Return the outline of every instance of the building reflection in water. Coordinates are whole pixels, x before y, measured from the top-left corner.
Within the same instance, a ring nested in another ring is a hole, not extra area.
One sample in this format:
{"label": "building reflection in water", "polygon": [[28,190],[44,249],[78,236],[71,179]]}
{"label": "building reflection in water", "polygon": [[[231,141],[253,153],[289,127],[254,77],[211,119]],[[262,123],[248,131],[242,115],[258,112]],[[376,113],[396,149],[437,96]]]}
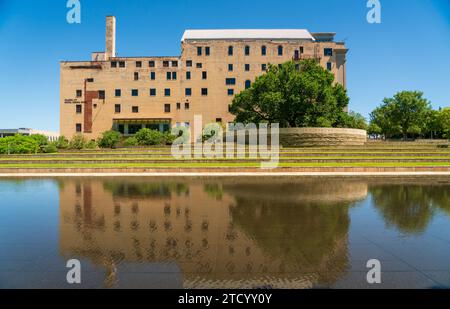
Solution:
{"label": "building reflection in water", "polygon": [[303,288],[328,285],[341,277],[349,268],[348,253],[349,208],[357,201],[364,199],[369,191],[366,181],[306,180],[241,179],[237,180],[227,179],[190,180],[121,178],[61,179],[60,194],[60,250],[62,255],[71,258],[77,257],[89,260],[93,265],[106,269],[105,287],[115,287],[120,281],[120,268],[128,264],[148,265],[154,263],[175,264],[180,269],[184,288],[246,288],[263,287],[286,288]]}

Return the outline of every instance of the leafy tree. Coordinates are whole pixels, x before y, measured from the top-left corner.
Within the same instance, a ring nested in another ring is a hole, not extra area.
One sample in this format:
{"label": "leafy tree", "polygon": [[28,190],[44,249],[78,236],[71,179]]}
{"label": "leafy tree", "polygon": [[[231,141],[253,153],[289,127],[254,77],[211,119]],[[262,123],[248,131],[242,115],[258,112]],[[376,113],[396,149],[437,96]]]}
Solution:
{"label": "leafy tree", "polygon": [[144,128],[140,130],[139,130],[135,136],[137,140],[139,145],[147,146],[152,145],[162,145],[164,142],[164,134],[158,131],[149,129],[148,128]]}
{"label": "leafy tree", "polygon": [[121,135],[119,132],[115,131],[105,131],[107,132],[103,132],[101,136],[98,140],[98,146],[101,148],[111,148],[111,149],[115,148],[120,141],[121,139]]}
{"label": "leafy tree", "polygon": [[341,127],[352,128],[366,130],[368,129],[368,125],[365,118],[360,114],[352,111],[349,113],[341,113],[340,117],[341,117],[340,121],[340,125],[337,126]]}
{"label": "leafy tree", "polygon": [[41,149],[39,143],[33,138],[29,136],[25,136],[17,134],[18,135],[0,138],[0,154],[27,154],[36,153],[42,150]]}
{"label": "leafy tree", "polygon": [[57,141],[56,143],[56,147],[59,149],[67,149],[69,147],[69,143],[68,139],[64,136],[60,136]]}
{"label": "leafy tree", "polygon": [[31,135],[30,137],[35,140],[38,144],[40,148],[41,151],[45,150],[44,149],[48,144],[48,138],[46,136],[39,134],[34,134],[36,135]]}
{"label": "leafy tree", "polygon": [[438,112],[437,119],[438,124],[442,131],[444,137],[448,139],[450,139],[450,107],[447,107]]}
{"label": "leafy tree", "polygon": [[349,99],[345,90],[340,84],[334,83],[334,75],[323,68],[313,60],[306,60],[298,62],[291,61],[278,66],[270,65],[267,73],[257,78],[250,88],[243,91],[234,98],[229,111],[236,116],[236,121],[246,123],[251,122],[258,123],[262,122],[279,123],[281,127],[293,127],[344,126],[343,120],[344,108],[348,105]]}
{"label": "leafy tree", "polygon": [[69,144],[69,149],[81,150],[81,149],[85,148],[86,142],[86,141],[83,135],[79,134],[75,134]]}

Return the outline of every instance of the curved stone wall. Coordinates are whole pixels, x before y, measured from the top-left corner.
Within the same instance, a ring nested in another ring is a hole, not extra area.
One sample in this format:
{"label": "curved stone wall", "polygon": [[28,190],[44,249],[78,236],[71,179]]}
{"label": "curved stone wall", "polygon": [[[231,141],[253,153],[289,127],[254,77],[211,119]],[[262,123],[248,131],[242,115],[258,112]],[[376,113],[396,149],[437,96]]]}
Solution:
{"label": "curved stone wall", "polygon": [[287,147],[316,146],[353,146],[364,145],[367,140],[367,134],[366,130],[342,128],[280,128],[280,145]]}

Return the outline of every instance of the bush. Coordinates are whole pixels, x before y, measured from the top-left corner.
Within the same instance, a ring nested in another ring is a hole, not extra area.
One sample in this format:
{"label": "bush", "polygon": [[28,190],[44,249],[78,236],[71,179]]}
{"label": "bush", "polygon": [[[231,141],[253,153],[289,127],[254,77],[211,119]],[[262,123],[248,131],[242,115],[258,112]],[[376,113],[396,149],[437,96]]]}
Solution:
{"label": "bush", "polygon": [[110,149],[116,148],[117,144],[119,143],[121,138],[121,134],[119,132],[115,131],[105,131],[107,132],[103,132],[101,137],[99,138],[97,143],[100,148],[112,148]]}
{"label": "bush", "polygon": [[92,140],[90,141],[86,143],[85,142],[84,149],[96,149],[98,145],[96,141],[94,140]]}
{"label": "bush", "polygon": [[85,138],[80,134],[75,134],[69,144],[69,149],[78,150],[85,148],[86,142]]}
{"label": "bush", "polygon": [[31,135],[30,137],[35,140],[38,144],[41,151],[44,152],[44,148],[48,145],[48,138],[46,136],[39,134],[34,134],[36,135]]}
{"label": "bush", "polygon": [[145,146],[154,145],[161,145],[163,144],[165,140],[164,138],[164,134],[158,131],[149,129],[147,128],[143,128],[135,135],[136,139],[137,140],[139,145]]}
{"label": "bush", "polygon": [[130,137],[126,139],[125,138],[124,145],[127,147],[138,146],[138,142],[136,138],[137,137]]}
{"label": "bush", "polygon": [[69,143],[68,139],[64,136],[60,136],[56,142],[56,147],[59,149],[67,149],[69,147]]}
{"label": "bush", "polygon": [[0,154],[27,154],[36,153],[41,150],[38,142],[33,138],[29,136],[17,135],[13,136],[7,137],[0,139]]}
{"label": "bush", "polygon": [[178,136],[174,135],[170,132],[165,132],[164,135],[164,144],[167,145],[172,145],[175,140],[177,137]]}
{"label": "bush", "polygon": [[58,142],[49,142],[48,144],[43,147],[42,152],[47,153],[54,153],[58,152],[57,143]]}

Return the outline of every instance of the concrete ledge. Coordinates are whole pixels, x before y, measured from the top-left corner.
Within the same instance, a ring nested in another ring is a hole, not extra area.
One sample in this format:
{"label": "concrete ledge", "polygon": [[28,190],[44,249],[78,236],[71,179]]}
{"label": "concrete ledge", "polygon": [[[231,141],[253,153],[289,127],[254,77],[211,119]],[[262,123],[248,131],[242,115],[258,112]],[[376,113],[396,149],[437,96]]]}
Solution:
{"label": "concrete ledge", "polygon": [[358,146],[365,145],[367,141],[367,133],[365,130],[344,128],[280,128],[280,144],[285,147],[296,147],[305,146],[309,147],[320,146]]}

